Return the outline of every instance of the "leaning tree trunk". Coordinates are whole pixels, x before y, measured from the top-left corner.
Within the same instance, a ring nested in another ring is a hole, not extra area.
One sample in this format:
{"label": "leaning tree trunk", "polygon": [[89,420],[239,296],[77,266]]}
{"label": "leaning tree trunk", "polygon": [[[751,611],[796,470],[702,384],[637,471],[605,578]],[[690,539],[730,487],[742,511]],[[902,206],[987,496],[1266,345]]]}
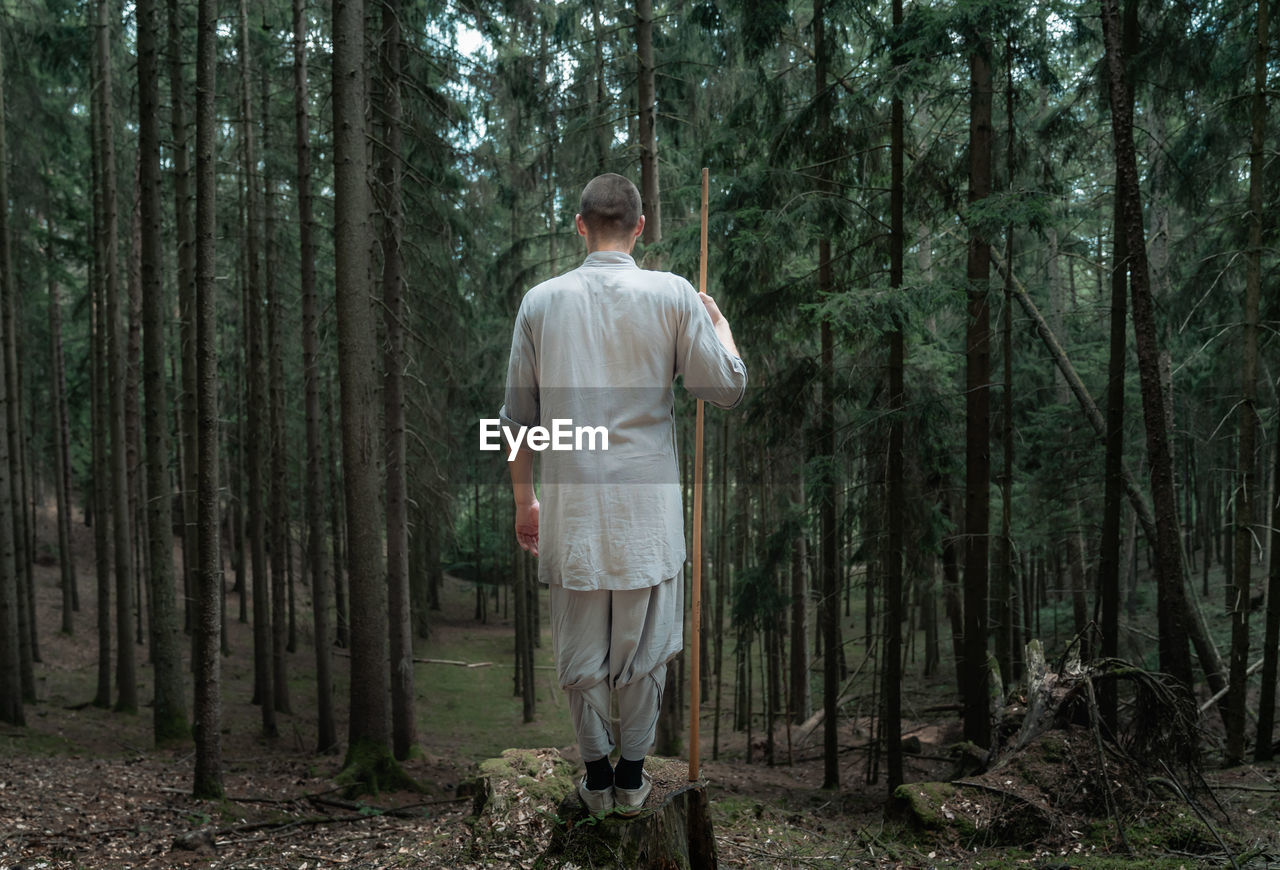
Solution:
{"label": "leaning tree trunk", "polygon": [[413,648],[409,580],[404,369],[403,254],[401,248],[403,220],[401,156],[401,44],[400,21],[404,4],[398,0],[381,0],[382,31],[380,76],[383,128],[378,181],[384,197],[382,205],[382,291],[385,331],[384,428],[386,455],[386,522],[387,582],[390,626],[391,706],[394,757],[406,760],[417,740],[414,707]]}
{"label": "leaning tree trunk", "polygon": [[346,764],[354,777],[376,789],[395,768],[389,746],[389,669],[387,605],[382,538],[377,444],[381,441],[378,423],[375,330],[370,302],[371,282],[369,204],[364,103],[366,74],[364,0],[332,0],[333,53],[334,209],[335,282],[342,439],[342,467],[347,520],[351,659],[349,736]]}
{"label": "leaning tree trunk", "polygon": [[154,671],[153,731],[157,745],[188,737],[178,623],[174,595],[173,546],[169,471],[169,421],[167,397],[165,340],[166,310],[161,273],[163,265],[161,242],[163,230],[160,177],[158,18],[155,0],[137,0],[139,110],[140,204],[142,227],[141,272],[144,331],[144,382],[147,397],[145,423],[146,434],[147,520],[149,525],[151,602],[150,615],[151,654]]}
{"label": "leaning tree trunk", "polygon": [[217,229],[216,196],[216,140],[217,0],[199,0],[196,71],[196,95],[195,334],[197,350],[196,400],[198,412],[197,511],[198,572],[195,578],[198,596],[195,625],[195,760],[193,797],[215,799],[223,795],[221,747],[220,645],[222,621],[222,577],[219,552],[217,355],[216,348],[216,282],[215,233]]}
{"label": "leaning tree trunk", "polygon": [[[990,742],[987,640],[989,500],[990,470],[989,451],[990,316],[988,302],[989,259],[988,244],[976,224],[970,230],[967,272],[968,286],[968,324],[966,335],[966,470],[964,592],[965,673],[963,694],[965,739],[985,748]],[[971,47],[969,203],[973,204],[987,197],[991,191],[992,161],[992,81],[990,40],[982,34]]]}
{"label": "leaning tree trunk", "polygon": [[1265,161],[1267,52],[1269,23],[1267,1],[1258,2],[1254,65],[1255,87],[1252,101],[1249,206],[1249,248],[1246,285],[1242,377],[1242,400],[1239,406],[1238,470],[1239,488],[1236,493],[1234,576],[1235,590],[1232,622],[1227,727],[1226,760],[1230,763],[1244,761],[1249,633],[1248,621],[1251,595],[1251,571],[1254,530],[1253,504],[1257,493],[1256,450],[1259,307],[1263,248],[1263,192]]}
{"label": "leaning tree trunk", "polygon": [[[1115,0],[1102,0],[1102,15],[1118,185],[1130,262],[1130,292],[1144,417],[1156,536],[1154,542],[1160,658],[1160,668],[1190,688],[1192,683],[1188,609],[1183,582],[1178,518],[1174,486],[1172,455],[1166,421],[1166,402],[1159,371],[1159,350],[1146,249],[1141,196],[1133,134],[1132,102],[1127,89],[1121,26]],[[1128,24],[1137,29],[1136,15]]]}
{"label": "leaning tree trunk", "polygon": [[309,135],[305,0],[292,0],[293,24],[295,136],[299,225],[303,365],[306,443],[306,514],[307,532],[306,555],[312,580],[313,615],[317,692],[318,753],[332,751],[337,743],[333,704],[332,656],[330,650],[329,597],[329,570],[325,559],[321,427],[319,384],[315,249]]}
{"label": "leaning tree trunk", "polygon": [[[1045,319],[1031,299],[1026,289],[1014,276],[1013,281],[1014,296],[1032,323],[1068,384],[1087,420],[1099,438],[1105,441],[1106,425],[1104,417]],[[1216,694],[1226,688],[1226,676],[1218,653],[1202,613],[1196,608],[1189,613],[1186,628],[1212,691]],[[1132,510],[1133,522],[1141,525],[1147,540],[1154,541],[1157,537],[1154,515],[1137,484],[1135,477],[1121,464],[1121,476],[1124,490]],[[989,254],[1002,274],[1008,273],[1008,265],[993,247]],[[1127,565],[1131,563],[1134,530],[1130,530],[1125,557],[1122,561]],[[1130,588],[1130,608],[1135,607],[1133,601],[1134,590]],[[1225,710],[1225,705],[1220,703],[1219,710]],[[1191,583],[1188,576],[1183,582]]]}

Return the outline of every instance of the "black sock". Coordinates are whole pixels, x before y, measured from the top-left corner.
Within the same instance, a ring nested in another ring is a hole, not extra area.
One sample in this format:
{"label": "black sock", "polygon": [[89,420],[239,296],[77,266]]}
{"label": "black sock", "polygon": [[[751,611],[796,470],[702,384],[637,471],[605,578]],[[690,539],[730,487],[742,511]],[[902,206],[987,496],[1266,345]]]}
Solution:
{"label": "black sock", "polygon": [[614,783],[614,772],[607,755],[594,761],[586,762],[587,782],[587,789],[595,791],[611,788]]}
{"label": "black sock", "polygon": [[644,759],[632,761],[621,757],[614,772],[614,785],[619,788],[630,789],[640,788],[643,782],[642,774]]}

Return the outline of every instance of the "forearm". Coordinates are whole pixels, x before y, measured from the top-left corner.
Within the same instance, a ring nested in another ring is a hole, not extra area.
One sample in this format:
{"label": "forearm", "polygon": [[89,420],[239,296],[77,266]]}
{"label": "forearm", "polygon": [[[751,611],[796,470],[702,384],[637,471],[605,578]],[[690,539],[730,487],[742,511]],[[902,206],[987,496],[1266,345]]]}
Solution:
{"label": "forearm", "polygon": [[514,498],[517,505],[531,505],[537,501],[534,488],[533,475],[534,452],[525,447],[521,447],[514,458],[508,464]]}
{"label": "forearm", "polygon": [[735,356],[741,357],[736,347],[728,321],[722,317],[719,321],[714,324],[714,328],[717,336],[722,344],[729,352]]}

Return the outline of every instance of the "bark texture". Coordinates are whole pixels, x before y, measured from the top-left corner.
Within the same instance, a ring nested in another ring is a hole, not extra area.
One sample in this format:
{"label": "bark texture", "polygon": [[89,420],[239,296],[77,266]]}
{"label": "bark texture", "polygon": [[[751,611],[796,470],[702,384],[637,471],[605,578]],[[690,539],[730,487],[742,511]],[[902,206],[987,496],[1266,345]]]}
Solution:
{"label": "bark texture", "polygon": [[316,291],[316,275],[308,100],[307,25],[304,0],[292,0],[297,203],[299,214],[300,268],[306,452],[306,558],[312,583],[313,616],[317,690],[317,752],[328,752],[335,748],[337,741],[333,705],[332,659],[330,651],[331,636],[328,610],[330,577],[326,554],[324,526],[323,447],[321,442],[320,373],[317,360],[319,342]]}
{"label": "bark texture", "polygon": [[388,703],[389,679],[387,600],[382,542],[378,453],[383,434],[378,419],[375,334],[370,298],[371,285],[369,201],[364,102],[366,77],[365,46],[365,5],[363,0],[332,0],[333,47],[333,115],[335,174],[334,238],[343,483],[346,508],[350,620],[351,667],[347,764],[355,777],[376,786],[390,760]]}
{"label": "bark texture", "polygon": [[157,745],[188,737],[182,662],[175,603],[172,524],[169,472],[169,415],[165,366],[165,302],[161,277],[163,221],[160,180],[158,17],[155,0],[137,0],[138,49],[140,186],[140,212],[142,224],[141,277],[144,330],[144,385],[147,399],[145,417],[148,537],[150,548],[150,630],[154,683],[153,730]]}
{"label": "bark texture", "polygon": [[222,622],[222,579],[219,554],[217,349],[216,344],[216,283],[215,238],[216,228],[216,142],[217,0],[199,0],[196,73],[196,206],[195,227],[196,255],[195,292],[198,434],[197,473],[197,535],[198,549],[197,600],[195,627],[195,699],[194,714],[196,750],[193,797],[219,799],[223,793],[221,748],[220,645]]}
{"label": "bark texture", "polygon": [[[968,326],[966,334],[966,472],[964,571],[964,737],[983,748],[990,744],[988,633],[989,503],[990,467],[990,318],[988,299],[989,261],[988,244],[976,223],[970,229],[967,273],[968,285]],[[991,42],[985,35],[975,35],[970,57],[969,204],[974,204],[990,195],[992,176],[992,99]]]}
{"label": "bark texture", "polygon": [[413,646],[410,598],[406,454],[403,259],[401,244],[404,217],[402,197],[401,146],[401,43],[400,20],[403,9],[401,0],[382,0],[382,25],[381,88],[383,127],[378,184],[382,193],[382,293],[385,331],[384,374],[384,426],[386,457],[387,577],[390,628],[391,704],[394,757],[404,761],[417,741],[414,707]]}
{"label": "bark texture", "polygon": [[1118,179],[1117,196],[1120,200],[1130,261],[1130,292],[1143,410],[1155,524],[1154,552],[1157,587],[1157,613],[1161,669],[1189,688],[1192,682],[1187,601],[1183,584],[1178,516],[1174,487],[1172,452],[1167,425],[1167,398],[1162,387],[1159,365],[1160,353],[1145,242],[1141,194],[1133,134],[1132,104],[1127,88],[1121,25],[1115,0],[1102,0],[1102,17],[1111,109],[1111,122]]}

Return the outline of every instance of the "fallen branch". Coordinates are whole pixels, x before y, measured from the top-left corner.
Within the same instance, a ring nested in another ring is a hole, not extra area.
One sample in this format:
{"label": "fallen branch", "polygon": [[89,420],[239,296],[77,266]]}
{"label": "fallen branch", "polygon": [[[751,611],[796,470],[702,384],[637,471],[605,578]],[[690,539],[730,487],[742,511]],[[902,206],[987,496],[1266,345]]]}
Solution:
{"label": "fallen branch", "polygon": [[[1202,714],[1220,699],[1227,694],[1230,689],[1229,684],[1224,686],[1219,690],[1209,699],[1199,706],[1199,712]],[[1261,658],[1247,668],[1245,676],[1247,677],[1252,675],[1263,665],[1263,660]]]}
{"label": "fallen branch", "polygon": [[[453,660],[430,658],[415,658],[411,661],[421,664],[435,664],[461,667],[471,669],[489,667],[494,665],[493,661],[473,662],[468,662],[460,660]],[[535,670],[555,670],[555,666],[545,665],[534,665]],[[350,652],[335,648],[334,653],[342,657],[350,657]],[[514,667],[514,663],[504,663],[505,665]]]}
{"label": "fallen branch", "polygon": [[1257,786],[1238,784],[1214,784],[1209,787],[1213,790],[1233,790],[1268,793],[1275,793],[1280,792],[1280,788],[1273,786]]}
{"label": "fallen branch", "polygon": [[1149,781],[1160,782],[1171,787],[1193,811],[1210,832],[1228,857],[1234,870],[1240,870],[1239,864],[1233,854],[1228,848],[1222,838],[1196,803],[1175,779],[1167,764],[1161,760],[1161,764],[1169,778],[1153,777]]}
{"label": "fallen branch", "polygon": [[469,801],[474,800],[472,796],[457,797],[434,799],[397,807],[385,808],[316,795],[308,798],[313,804],[332,807],[357,812],[367,816],[380,815],[404,818],[421,818],[420,814],[411,811],[429,806]]}

